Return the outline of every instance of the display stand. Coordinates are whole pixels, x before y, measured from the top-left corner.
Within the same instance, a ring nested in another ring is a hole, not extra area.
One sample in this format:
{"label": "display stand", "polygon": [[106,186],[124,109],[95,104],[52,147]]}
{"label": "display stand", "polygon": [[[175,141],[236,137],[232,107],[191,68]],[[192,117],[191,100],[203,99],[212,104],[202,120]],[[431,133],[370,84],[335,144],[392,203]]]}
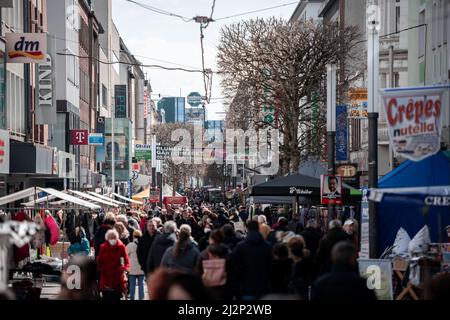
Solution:
{"label": "display stand", "polygon": [[[394,259],[393,263],[393,267],[394,275],[400,282],[400,283],[404,283],[405,275],[408,269],[409,262],[408,260],[400,259]],[[419,289],[412,284],[413,283],[408,282],[408,283],[397,297],[396,300],[405,300],[405,299],[408,295],[414,300],[419,300],[419,296],[417,294],[415,290]]]}

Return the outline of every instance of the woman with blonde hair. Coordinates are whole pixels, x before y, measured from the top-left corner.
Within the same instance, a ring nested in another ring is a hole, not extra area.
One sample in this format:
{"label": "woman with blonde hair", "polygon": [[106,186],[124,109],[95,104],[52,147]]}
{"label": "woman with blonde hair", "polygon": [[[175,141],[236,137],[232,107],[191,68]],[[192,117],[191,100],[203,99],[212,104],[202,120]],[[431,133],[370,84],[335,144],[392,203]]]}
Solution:
{"label": "woman with blonde hair", "polygon": [[259,226],[259,230],[265,241],[266,240],[267,240],[271,230],[270,226],[267,223],[267,219],[265,215],[259,215],[254,219],[258,222]]}
{"label": "woman with blonde hair", "polygon": [[115,230],[117,231],[119,235],[119,239],[122,241],[125,246],[129,244],[130,243],[129,238],[130,234],[128,230],[122,222],[116,222],[116,224],[114,226]]}
{"label": "woman with blonde hair", "polygon": [[142,236],[142,232],[139,230],[134,230],[133,235],[133,241],[126,246],[126,250],[130,260],[130,270],[128,278],[128,287],[130,296],[130,300],[135,300],[136,281],[138,286],[139,294],[139,300],[144,300],[144,282],[145,276],[141,266],[138,259],[137,250],[139,241]]}

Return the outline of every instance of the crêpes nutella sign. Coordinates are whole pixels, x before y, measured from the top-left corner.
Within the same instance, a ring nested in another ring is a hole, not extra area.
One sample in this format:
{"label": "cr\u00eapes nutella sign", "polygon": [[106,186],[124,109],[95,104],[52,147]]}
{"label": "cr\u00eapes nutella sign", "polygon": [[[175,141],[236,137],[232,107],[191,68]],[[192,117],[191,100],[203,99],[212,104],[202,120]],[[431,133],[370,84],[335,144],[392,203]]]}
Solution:
{"label": "cr\u00eapes nutella sign", "polygon": [[386,89],[381,91],[391,144],[395,153],[413,161],[420,161],[439,152],[441,140],[442,122],[442,115],[446,107],[445,97],[448,92],[450,87],[444,86],[436,86],[432,87]]}

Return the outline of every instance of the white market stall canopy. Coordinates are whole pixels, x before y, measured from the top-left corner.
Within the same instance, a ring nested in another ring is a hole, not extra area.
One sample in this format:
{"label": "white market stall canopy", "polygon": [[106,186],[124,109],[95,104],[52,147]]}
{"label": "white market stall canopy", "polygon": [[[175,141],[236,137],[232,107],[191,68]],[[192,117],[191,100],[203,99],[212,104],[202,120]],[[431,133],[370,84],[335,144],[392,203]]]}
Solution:
{"label": "white market stall canopy", "polygon": [[124,206],[127,205],[126,203],[118,201],[106,196],[102,195],[99,194],[94,192],[88,191],[89,194],[93,196],[97,197],[106,201],[108,201],[116,204],[120,206],[120,205]]}
{"label": "white market stall canopy", "polygon": [[127,201],[131,203],[142,205],[144,203],[142,202],[130,199],[115,193],[112,193],[114,196],[122,200]]}
{"label": "white market stall canopy", "polygon": [[39,193],[44,192],[49,195],[32,201],[27,203],[28,204],[34,205],[37,203],[43,202],[57,198],[93,210],[101,209],[101,207],[95,204],[89,202],[67,194],[63,192],[50,188],[32,187],[0,198],[0,205],[4,205],[10,203],[20,200],[32,197],[38,197]]}
{"label": "white market stall canopy", "polygon": [[83,192],[73,190],[69,190],[69,192],[82,198],[84,198],[89,200],[94,201],[98,203],[112,207],[118,208],[119,206],[116,204],[110,201],[105,200]]}

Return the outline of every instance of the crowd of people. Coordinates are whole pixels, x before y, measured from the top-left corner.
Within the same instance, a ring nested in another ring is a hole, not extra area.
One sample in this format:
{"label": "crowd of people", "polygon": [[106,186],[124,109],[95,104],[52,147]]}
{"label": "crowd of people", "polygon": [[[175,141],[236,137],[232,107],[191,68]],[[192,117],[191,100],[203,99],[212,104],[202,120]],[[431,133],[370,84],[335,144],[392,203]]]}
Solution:
{"label": "crowd of people", "polygon": [[[190,206],[160,208],[156,207],[144,214],[139,213],[115,214],[110,212],[98,217],[99,222],[93,238],[92,249],[82,227],[76,227],[70,234],[71,245],[69,251],[71,258],[68,265],[75,264],[84,270],[82,290],[69,290],[64,282],[68,275],[64,276],[60,299],[102,299],[106,300],[135,299],[143,300],[146,286],[150,300],[209,300],[256,300],[268,297],[283,299],[290,298],[305,300],[377,300],[374,291],[368,289],[366,282],[359,274],[357,261],[358,255],[358,222],[353,219],[331,221],[325,226],[314,219],[309,219],[304,226],[295,215],[280,208],[272,214],[259,210],[250,210],[246,207],[228,208],[224,205],[195,204]],[[89,258],[90,251],[95,258]]]}

